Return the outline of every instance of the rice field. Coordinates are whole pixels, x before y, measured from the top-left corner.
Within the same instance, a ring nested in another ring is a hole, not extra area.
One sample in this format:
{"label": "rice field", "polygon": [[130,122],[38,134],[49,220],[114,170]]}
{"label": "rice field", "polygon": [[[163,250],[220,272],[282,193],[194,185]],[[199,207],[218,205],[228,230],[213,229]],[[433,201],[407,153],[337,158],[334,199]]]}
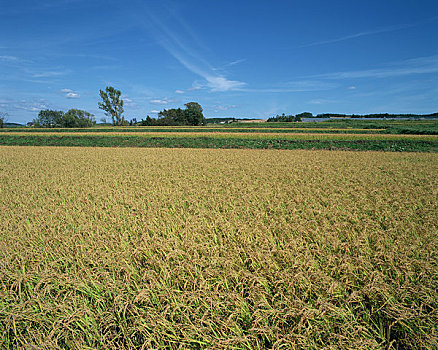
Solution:
{"label": "rice field", "polygon": [[0,349],[403,349],[432,349],[438,347],[438,156],[433,153],[399,153],[332,151],[135,148],[91,148],[0,146]]}

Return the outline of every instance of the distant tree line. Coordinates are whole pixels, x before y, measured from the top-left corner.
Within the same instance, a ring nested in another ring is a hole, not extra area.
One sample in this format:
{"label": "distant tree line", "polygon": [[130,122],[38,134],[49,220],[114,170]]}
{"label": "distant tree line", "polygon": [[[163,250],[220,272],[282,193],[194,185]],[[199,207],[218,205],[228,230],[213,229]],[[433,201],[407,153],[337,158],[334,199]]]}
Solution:
{"label": "distant tree line", "polygon": [[46,109],[39,112],[38,117],[34,119],[32,123],[34,127],[52,128],[77,128],[90,127],[95,125],[94,116],[88,112],[83,110],[75,109],[71,109],[66,112]]}
{"label": "distant tree line", "polygon": [[295,115],[286,115],[284,114],[269,118],[267,121],[270,122],[293,122],[302,121],[303,118],[438,118],[438,113],[426,114],[398,114],[380,113],[360,115],[358,114],[350,114],[330,113],[326,113],[315,115],[309,112],[304,112],[293,116]]}
{"label": "distant tree line", "polygon": [[[128,122],[123,116],[124,110],[124,102],[121,98],[121,91],[111,86],[107,86],[104,90],[100,90],[101,102],[98,102],[98,107],[104,111],[107,116],[111,117],[112,125],[117,126],[131,125],[152,126],[190,126],[205,125],[208,121],[204,117],[202,107],[196,102],[190,102],[185,104],[186,109],[165,109],[159,112],[157,118],[152,118],[149,116],[139,121],[135,118]],[[96,124],[93,115],[86,111],[77,109],[71,109],[66,112],[46,109],[40,111],[37,118],[33,120],[32,124],[37,127],[81,128],[82,127],[90,127]],[[283,114],[267,119],[268,122],[300,122],[305,118],[411,118],[438,118],[438,113],[426,114],[422,115],[418,114],[394,114],[384,113],[360,115],[356,114],[322,113],[315,116],[309,112],[305,112],[295,115],[287,115]],[[229,123],[237,120],[234,118],[212,118],[209,122],[214,123]],[[0,113],[0,129],[4,126],[7,113]]]}
{"label": "distant tree line", "polygon": [[302,118],[307,118],[312,117],[312,114],[308,112],[304,112],[296,115],[286,115],[283,113],[282,115],[278,115],[267,119],[267,122],[301,122],[302,120]]}
{"label": "distant tree line", "polygon": [[237,121],[237,119],[233,117],[219,117],[215,118],[210,118],[206,119],[206,123],[211,124],[222,124],[220,123],[227,124],[232,123]]}
{"label": "distant tree line", "polygon": [[325,113],[323,114],[319,114],[314,117],[321,118],[436,118],[438,117],[438,113],[426,114],[420,115],[422,114],[393,114],[385,113],[367,114],[363,115],[355,114],[349,114],[329,113]]}
{"label": "distant tree line", "polygon": [[100,90],[100,96],[103,101],[98,103],[98,107],[104,111],[107,116],[111,117],[113,126],[130,125],[153,126],[166,126],[201,125],[205,125],[205,120],[202,107],[197,102],[190,102],[185,104],[186,108],[184,110],[180,108],[174,109],[165,109],[159,112],[157,119],[147,116],[146,118],[139,121],[135,118],[128,122],[123,118],[124,107],[124,102],[121,98],[121,91],[111,86],[107,86],[105,90],[106,91]]}

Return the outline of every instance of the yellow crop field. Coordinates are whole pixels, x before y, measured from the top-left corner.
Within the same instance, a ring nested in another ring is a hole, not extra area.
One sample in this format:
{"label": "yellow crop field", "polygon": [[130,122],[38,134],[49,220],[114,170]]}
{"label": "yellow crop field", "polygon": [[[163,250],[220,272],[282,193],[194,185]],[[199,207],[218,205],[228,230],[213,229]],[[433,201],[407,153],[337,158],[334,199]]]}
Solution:
{"label": "yellow crop field", "polygon": [[266,150],[28,147],[1,146],[0,154],[0,348],[7,349],[410,349],[438,348],[438,155],[428,153],[403,153]]}

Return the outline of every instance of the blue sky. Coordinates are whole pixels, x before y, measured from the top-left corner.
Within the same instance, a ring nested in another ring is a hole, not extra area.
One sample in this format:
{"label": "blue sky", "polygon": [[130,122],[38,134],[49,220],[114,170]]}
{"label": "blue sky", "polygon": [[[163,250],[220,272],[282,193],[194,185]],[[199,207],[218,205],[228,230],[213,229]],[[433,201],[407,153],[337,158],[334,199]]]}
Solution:
{"label": "blue sky", "polygon": [[264,1],[138,0],[115,1],[87,0],[17,0],[2,3],[0,15],[0,111],[7,112],[9,121],[22,123],[33,120],[41,109],[67,110],[71,108],[84,109],[94,114],[98,122],[105,114],[98,108],[99,90],[111,85],[121,90],[125,105],[125,117],[141,119],[149,115],[154,118],[160,110],[179,107],[190,101],[201,103],[206,117],[224,116],[266,118],[280,113],[293,114],[309,111],[315,114],[327,112],[346,113],[429,113],[438,111],[438,1],[376,0],[362,1],[350,0]]}

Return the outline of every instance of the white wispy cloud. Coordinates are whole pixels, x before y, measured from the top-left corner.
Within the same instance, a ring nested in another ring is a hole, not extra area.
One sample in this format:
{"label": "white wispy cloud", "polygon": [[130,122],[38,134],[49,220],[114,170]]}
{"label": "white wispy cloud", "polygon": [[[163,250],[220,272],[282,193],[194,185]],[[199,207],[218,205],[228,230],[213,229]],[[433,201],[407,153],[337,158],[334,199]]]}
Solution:
{"label": "white wispy cloud", "polygon": [[59,91],[63,94],[63,96],[69,99],[76,99],[80,98],[80,94],[70,89],[64,88]]}
{"label": "white wispy cloud", "polygon": [[242,88],[241,91],[250,92],[275,93],[285,93],[302,92],[317,91],[330,90],[338,87],[340,85],[337,83],[324,81],[320,79],[315,80],[300,80],[292,81],[280,84],[275,87],[261,88],[254,89],[248,88]]}
{"label": "white wispy cloud", "polygon": [[12,55],[0,55],[0,64],[8,66],[14,69],[5,69],[5,73],[4,77],[9,80],[22,81],[41,84],[52,83],[54,78],[63,76],[70,73],[72,71],[57,67],[53,69],[53,67],[48,68],[41,64],[41,62],[35,61]]}
{"label": "white wispy cloud", "polygon": [[218,67],[213,68],[214,71],[225,71],[226,69],[226,68],[234,66],[244,62],[248,60],[246,59],[238,59],[224,64]]}
{"label": "white wispy cloud", "polygon": [[62,70],[64,71],[48,71],[36,73],[33,73],[32,77],[35,78],[40,78],[55,77],[62,76],[70,73],[70,71],[66,70]]}
{"label": "white wispy cloud", "polygon": [[201,82],[197,81],[195,81],[190,88],[187,89],[187,91],[194,91],[201,90],[203,88],[203,84]]}
{"label": "white wispy cloud", "polygon": [[224,111],[228,111],[228,110],[237,108],[237,106],[235,105],[231,105],[215,104],[217,105],[213,105],[212,107],[215,113]]}
{"label": "white wispy cloud", "polygon": [[75,99],[80,98],[80,95],[76,93],[72,92],[68,93],[67,92],[66,97],[70,99]]}
{"label": "white wispy cloud", "polygon": [[159,16],[149,12],[149,18],[153,24],[153,33],[160,45],[182,65],[191,72],[201,77],[206,81],[202,87],[208,88],[212,91],[229,91],[238,90],[247,84],[236,80],[231,80],[215,71],[211,64],[204,59],[200,53],[202,48],[196,48],[192,42],[189,43],[185,37],[191,38],[193,35],[189,29],[187,24],[181,22],[175,14],[171,18],[175,17],[174,25],[179,25],[177,34],[176,30],[172,30],[161,20]]}
{"label": "white wispy cloud", "polygon": [[124,106],[129,107],[134,107],[138,105],[130,98],[125,96],[124,97],[123,95]]}
{"label": "white wispy cloud", "polygon": [[421,57],[407,60],[400,62],[396,62],[384,67],[375,69],[361,70],[352,71],[336,72],[312,76],[314,77],[328,79],[347,79],[370,78],[385,78],[418,74],[429,74],[438,73],[438,55],[433,55],[435,56]]}
{"label": "white wispy cloud", "polygon": [[174,102],[174,101],[168,98],[164,98],[160,99],[153,99],[149,101],[149,103],[157,105],[165,105],[169,103]]}
{"label": "white wispy cloud", "polygon": [[340,102],[336,100],[324,99],[314,99],[307,102],[310,104],[316,105],[327,104],[333,103],[337,103]]}
{"label": "white wispy cloud", "polygon": [[150,113],[153,114],[157,114],[161,111],[157,110],[151,110]]}
{"label": "white wispy cloud", "polygon": [[22,110],[30,112],[38,112],[42,110],[50,108],[49,104],[46,100],[42,99],[32,99],[30,100],[26,99],[22,99],[18,101],[9,101],[9,109],[12,110]]}
{"label": "white wispy cloud", "polygon": [[[201,78],[193,83],[192,87],[182,90],[176,90],[175,93],[181,94],[186,92],[204,89],[214,92],[223,92],[236,91],[250,93],[289,93],[307,91],[313,91],[326,90],[336,88],[338,84],[325,81],[321,81],[321,79],[309,79],[305,81],[296,81],[286,84],[274,84],[270,87],[250,87],[246,82],[229,78],[221,69],[246,62],[246,58],[240,58],[225,64],[219,68],[216,68],[206,60],[207,54],[202,54],[207,50],[196,38],[194,34],[186,23],[182,23],[179,15],[170,11],[164,11],[166,16],[161,15],[152,9],[152,6],[145,5],[145,11],[151,24],[148,29],[157,42],[173,57],[184,67]],[[160,99],[155,99],[150,102],[156,104],[166,104],[166,100]]]}
{"label": "white wispy cloud", "polygon": [[10,108],[11,101],[7,99],[0,99],[0,108],[4,110],[9,110]]}
{"label": "white wispy cloud", "polygon": [[224,78],[226,77],[218,76],[204,76],[207,81],[207,86],[211,88],[211,91],[226,91],[241,90],[245,85],[246,87],[246,83],[239,81],[231,80]]}
{"label": "white wispy cloud", "polygon": [[28,66],[28,65],[33,63],[33,61],[19,57],[11,55],[0,55],[0,62],[5,64],[21,68],[24,67]]}
{"label": "white wispy cloud", "polygon": [[165,100],[154,99],[156,100],[150,100],[149,102],[152,104],[158,104],[156,105],[166,104],[169,102]]}
{"label": "white wispy cloud", "polygon": [[300,46],[300,48],[316,46],[335,43],[353,39],[361,37],[366,36],[374,35],[382,33],[391,32],[421,25],[425,23],[434,21],[438,19],[436,15],[435,17],[429,18],[419,22],[408,23],[390,26],[379,28],[372,30],[364,31],[344,36],[336,38],[320,41],[318,41]]}
{"label": "white wispy cloud", "polygon": [[15,63],[20,61],[20,59],[19,58],[14,56],[13,56],[4,55],[0,56],[0,61],[7,62],[11,62]]}
{"label": "white wispy cloud", "polygon": [[239,59],[228,63],[224,65],[225,67],[229,66],[233,66],[244,62],[248,60],[246,59]]}

